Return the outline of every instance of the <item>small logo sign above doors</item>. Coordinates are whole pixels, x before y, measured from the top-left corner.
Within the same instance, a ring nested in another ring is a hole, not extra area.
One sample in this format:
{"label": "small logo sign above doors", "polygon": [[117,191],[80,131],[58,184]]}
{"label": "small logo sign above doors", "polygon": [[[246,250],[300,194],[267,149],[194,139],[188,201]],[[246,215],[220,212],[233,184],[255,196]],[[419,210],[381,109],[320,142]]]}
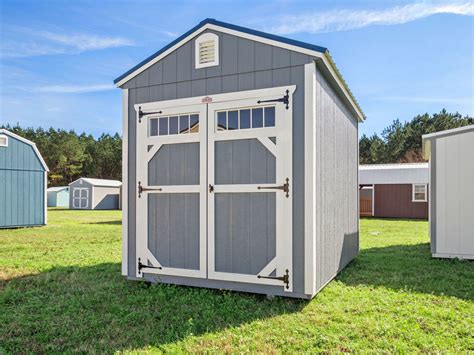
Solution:
{"label": "small logo sign above doors", "polygon": [[205,104],[212,103],[212,97],[207,96],[201,99],[202,103],[207,103]]}

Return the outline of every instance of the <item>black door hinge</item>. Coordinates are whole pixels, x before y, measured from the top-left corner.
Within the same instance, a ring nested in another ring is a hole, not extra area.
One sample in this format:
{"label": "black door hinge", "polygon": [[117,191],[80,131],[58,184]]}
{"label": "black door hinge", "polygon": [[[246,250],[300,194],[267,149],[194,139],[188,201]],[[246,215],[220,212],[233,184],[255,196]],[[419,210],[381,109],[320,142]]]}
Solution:
{"label": "black door hinge", "polygon": [[138,258],[138,273],[141,274],[141,270],[145,268],[152,269],[160,269],[161,271],[162,267],[157,267],[145,265],[146,264],[141,263],[141,258]]}
{"label": "black door hinge", "polygon": [[264,100],[258,100],[257,102],[258,104],[262,103],[271,102],[281,102],[285,104],[288,111],[289,107],[289,90],[286,90],[286,95],[285,95],[281,98],[276,99]]}
{"label": "black door hinge", "polygon": [[149,112],[143,112],[140,106],[138,112],[139,123],[141,123],[141,118],[146,115],[155,114],[161,114],[162,112],[163,111]]}
{"label": "black door hinge", "polygon": [[264,276],[258,275],[257,277],[260,279],[272,279],[281,281],[286,285],[286,289],[289,289],[289,271],[287,268],[284,276],[278,277],[268,276]]}
{"label": "black door hinge", "polygon": [[286,178],[286,182],[283,185],[279,186],[257,186],[257,190],[266,189],[281,190],[286,193],[286,196],[288,199],[289,195],[289,178]]}

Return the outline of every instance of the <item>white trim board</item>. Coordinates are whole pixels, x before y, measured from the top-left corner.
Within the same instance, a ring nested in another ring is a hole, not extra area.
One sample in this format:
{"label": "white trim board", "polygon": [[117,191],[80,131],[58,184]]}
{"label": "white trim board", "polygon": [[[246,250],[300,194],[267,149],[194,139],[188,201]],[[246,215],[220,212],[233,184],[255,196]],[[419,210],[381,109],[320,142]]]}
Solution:
{"label": "white trim board", "polygon": [[122,218],[122,265],[121,272],[125,277],[128,273],[128,131],[129,113],[128,115],[129,107],[129,92],[127,88],[122,91],[122,183],[121,196]]}
{"label": "white trim board", "polygon": [[343,93],[344,97],[350,104],[359,121],[364,121],[364,115],[352,97],[347,87],[342,81],[327,54],[274,40],[268,39],[260,36],[254,35],[220,26],[208,23],[204,25],[159,55],[143,65],[116,83],[116,87],[120,87],[174,51],[206,30],[212,30],[228,34],[277,47],[287,49],[296,52],[302,53],[319,59],[331,75],[332,79],[336,82],[338,86]]}

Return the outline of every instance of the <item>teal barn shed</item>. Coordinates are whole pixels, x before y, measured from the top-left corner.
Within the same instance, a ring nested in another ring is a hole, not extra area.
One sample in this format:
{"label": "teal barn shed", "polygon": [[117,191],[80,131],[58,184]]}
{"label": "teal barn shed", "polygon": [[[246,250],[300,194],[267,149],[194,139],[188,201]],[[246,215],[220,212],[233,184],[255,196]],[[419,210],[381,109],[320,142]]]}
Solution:
{"label": "teal barn shed", "polygon": [[57,187],[51,187],[47,189],[47,206],[50,207],[69,207],[69,187],[67,186],[61,186]]}
{"label": "teal barn shed", "polygon": [[35,144],[28,140],[4,129],[0,129],[0,228],[9,228],[46,225],[47,221],[47,209],[46,205],[47,201],[46,193],[48,168]]}

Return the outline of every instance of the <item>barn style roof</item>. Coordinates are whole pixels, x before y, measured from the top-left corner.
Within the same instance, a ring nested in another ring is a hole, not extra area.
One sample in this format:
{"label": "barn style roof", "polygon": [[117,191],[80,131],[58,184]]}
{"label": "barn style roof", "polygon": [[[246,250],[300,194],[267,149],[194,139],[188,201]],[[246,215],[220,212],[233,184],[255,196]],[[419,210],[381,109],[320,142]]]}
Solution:
{"label": "barn style roof", "polygon": [[359,168],[359,185],[385,184],[412,184],[416,183],[425,184],[429,183],[429,168],[428,163],[401,163],[399,164],[382,164],[360,165]]}
{"label": "barn style roof", "polygon": [[26,144],[31,146],[38,158],[41,164],[45,170],[49,172],[49,169],[44,160],[35,143],[29,140],[9,131],[5,129],[0,129],[0,134],[3,134],[9,136],[18,140]]}
{"label": "barn style roof", "polygon": [[114,83],[119,87],[136,76],[162,58],[167,55],[199,33],[207,29],[216,30],[227,30],[226,32],[242,37],[244,35],[253,40],[267,43],[275,46],[289,49],[293,51],[304,53],[319,58],[347,99],[357,115],[360,121],[364,120],[365,116],[357,101],[348,87],[331,57],[327,48],[304,42],[243,27],[209,18],[204,20],[181,36],[115,79]]}
{"label": "barn style roof", "polygon": [[91,178],[80,178],[68,184],[70,185],[77,181],[81,180],[90,184],[91,185],[95,186],[110,187],[119,187],[123,184],[120,181],[116,180],[101,179]]}

